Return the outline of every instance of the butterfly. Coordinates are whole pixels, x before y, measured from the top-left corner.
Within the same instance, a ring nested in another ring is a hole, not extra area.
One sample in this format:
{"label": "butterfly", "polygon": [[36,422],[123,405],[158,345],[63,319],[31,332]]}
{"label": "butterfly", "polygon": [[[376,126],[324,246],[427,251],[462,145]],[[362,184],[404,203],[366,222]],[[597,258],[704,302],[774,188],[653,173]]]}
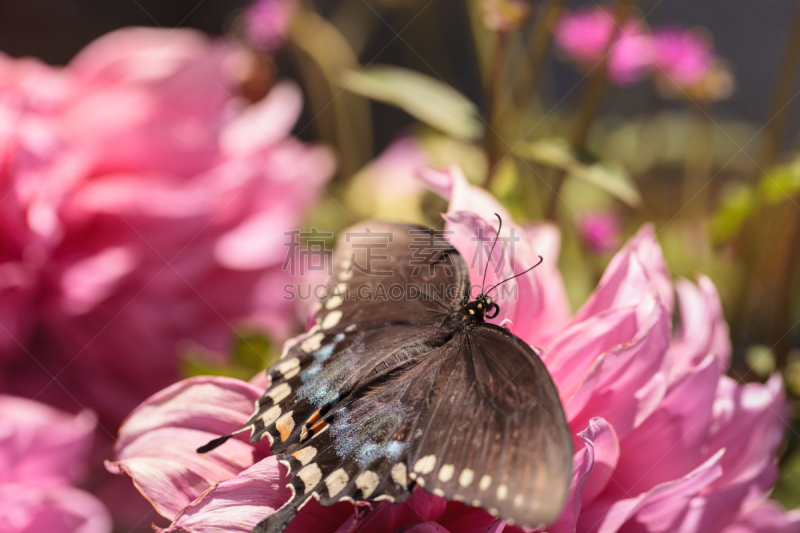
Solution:
{"label": "butterfly", "polygon": [[266,437],[273,453],[290,471],[291,500],[256,526],[253,533],[280,533],[312,496],[326,507],[342,501],[403,502],[417,486],[439,496],[480,507],[508,522],[537,528],[558,518],[570,483],[572,460],[571,438],[556,388],[537,352],[505,328],[486,322],[498,314],[499,306],[489,295],[499,284],[470,300],[470,278],[465,260],[452,246],[421,247],[419,238],[435,239],[434,231],[415,226],[368,221],[343,232],[331,257],[333,269],[327,295],[314,315],[315,324],[307,333],[288,343],[280,359],[267,370],[271,383],[245,426],[198,449],[203,454],[240,432],[250,430],[253,444]]}

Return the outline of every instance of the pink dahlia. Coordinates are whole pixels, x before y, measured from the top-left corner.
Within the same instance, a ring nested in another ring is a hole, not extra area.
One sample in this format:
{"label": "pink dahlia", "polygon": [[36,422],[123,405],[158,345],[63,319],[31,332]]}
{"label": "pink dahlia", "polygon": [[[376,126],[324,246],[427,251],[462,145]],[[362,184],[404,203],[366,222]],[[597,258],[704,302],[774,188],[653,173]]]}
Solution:
{"label": "pink dahlia", "polygon": [[86,411],[73,415],[57,410],[35,401],[12,396],[0,395],[0,509],[0,530],[6,533],[110,533],[111,521],[103,504],[94,497],[74,486],[84,475],[95,426],[94,418]]}
{"label": "pink dahlia", "polygon": [[335,166],[329,150],[306,145],[288,135],[301,110],[302,97],[296,85],[280,82],[264,100],[249,106],[239,95],[239,77],[249,57],[235,46],[192,31],[134,28],[111,33],[90,44],[62,69],[29,59],[0,58],[0,223],[0,387],[61,405],[91,407],[113,426],[144,398],[178,379],[178,348],[194,343],[211,356],[223,358],[241,320],[250,320],[279,337],[288,335],[296,321],[292,303],[274,297],[291,278],[283,269],[285,232],[296,228],[308,207],[319,197]]}
{"label": "pink dahlia", "polygon": [[[465,258],[473,258],[495,232],[493,212],[500,213],[507,225],[499,241],[510,243],[494,258],[516,273],[528,267],[534,254],[546,257],[543,266],[515,280],[516,292],[507,295],[500,320],[524,340],[543,345],[542,357],[558,386],[575,444],[572,488],[560,519],[543,530],[550,532],[779,532],[800,531],[800,511],[785,512],[767,497],[777,475],[775,454],[784,434],[785,400],[778,375],[763,384],[741,385],[723,374],[731,358],[728,332],[713,283],[701,276],[696,284],[682,279],[673,285],[651,226],[644,226],[613,258],[594,292],[577,312],[569,317],[561,279],[555,268],[559,235],[550,225],[515,226],[506,211],[484,190],[471,187],[457,170],[425,173],[426,183],[451,201],[446,219],[454,244]],[[199,445],[244,424],[263,387],[227,378],[201,377],[180,382],[146,400],[122,426],[116,456],[108,469],[129,474],[140,490],[171,523],[165,532],[246,532],[288,500],[285,471],[263,445],[251,445],[244,435],[202,457],[193,451]],[[439,498],[418,488],[404,504],[378,503],[367,516],[347,502],[325,509],[312,500],[289,526],[288,532],[517,532],[522,529],[508,525],[477,508]],[[676,292],[681,326],[671,328]],[[471,265],[473,280],[482,275],[482,264]]]}
{"label": "pink dahlia", "polygon": [[707,38],[694,32],[676,28],[668,28],[655,31],[652,38],[653,69],[656,74],[662,76],[669,82],[680,87],[687,88],[698,84],[710,73],[716,63],[711,44]]}
{"label": "pink dahlia", "polygon": [[[650,37],[643,22],[633,18],[626,21],[622,28],[617,30],[614,13],[606,9],[598,7],[585,7],[564,15],[555,26],[553,37],[555,42],[564,54],[587,70],[595,68],[602,60],[608,48],[607,67],[609,80],[616,85],[627,86],[639,81],[652,60]],[[609,42],[616,33],[617,39],[608,49]]]}

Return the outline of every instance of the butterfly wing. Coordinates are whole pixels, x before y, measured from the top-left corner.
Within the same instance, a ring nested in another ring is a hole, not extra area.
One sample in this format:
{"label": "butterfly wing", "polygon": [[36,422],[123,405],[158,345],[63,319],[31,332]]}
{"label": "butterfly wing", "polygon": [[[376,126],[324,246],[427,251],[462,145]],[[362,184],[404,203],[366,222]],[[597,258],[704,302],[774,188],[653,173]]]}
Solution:
{"label": "butterfly wing", "polygon": [[489,324],[483,324],[454,337],[444,348],[445,352],[429,397],[410,444],[409,471],[426,489],[449,499],[461,500],[484,509],[507,520],[533,527],[551,522],[559,516],[570,481],[572,458],[571,438],[556,388],[541,360],[529,346],[505,329]]}
{"label": "butterfly wing", "polygon": [[347,328],[365,330],[390,324],[425,324],[433,321],[456,306],[468,289],[469,279],[468,269],[460,255],[436,232],[412,225],[368,221],[349,228],[339,237],[332,258],[332,274],[326,295],[315,315],[316,322],[324,330],[342,331]]}

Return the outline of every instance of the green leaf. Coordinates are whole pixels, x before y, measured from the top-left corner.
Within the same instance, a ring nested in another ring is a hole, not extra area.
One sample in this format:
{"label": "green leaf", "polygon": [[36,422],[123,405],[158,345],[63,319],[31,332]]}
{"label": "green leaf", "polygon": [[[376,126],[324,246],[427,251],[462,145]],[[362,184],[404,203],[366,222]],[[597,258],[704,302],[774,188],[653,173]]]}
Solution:
{"label": "green leaf", "polygon": [[641,196],[632,177],[622,166],[616,163],[604,161],[590,151],[575,148],[563,139],[546,139],[528,143],[522,146],[517,152],[523,157],[544,165],[564,170],[570,177],[590,183],[602,189],[631,206],[638,206],[641,202]]}
{"label": "green leaf", "polygon": [[743,185],[726,191],[721,201],[719,208],[710,223],[710,230],[712,241],[716,243],[723,243],[738,233],[741,227],[757,209],[758,203],[752,189]]}
{"label": "green leaf", "polygon": [[413,70],[390,66],[372,66],[364,69],[360,72],[345,70],[341,77],[342,86],[349,91],[402,109],[419,120],[452,136],[464,139],[476,139],[482,135],[483,128],[477,108],[469,99],[445,83]]}

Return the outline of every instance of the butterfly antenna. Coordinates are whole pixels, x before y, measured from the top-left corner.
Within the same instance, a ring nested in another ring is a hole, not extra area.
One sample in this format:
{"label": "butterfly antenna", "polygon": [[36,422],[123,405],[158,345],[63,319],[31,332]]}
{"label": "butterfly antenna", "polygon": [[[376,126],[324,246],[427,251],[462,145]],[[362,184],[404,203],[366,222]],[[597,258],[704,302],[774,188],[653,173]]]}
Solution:
{"label": "butterfly antenna", "polygon": [[487,297],[489,293],[497,287],[502,284],[513,279],[523,275],[539,266],[543,261],[543,257],[539,255],[539,261],[534,265],[528,269],[520,273],[506,279],[498,283],[494,286],[489,289],[485,294]]}
{"label": "butterfly antenna", "polygon": [[483,290],[485,286],[486,276],[488,272],[489,264],[491,263],[493,251],[497,243],[502,227],[502,220],[499,214],[494,213],[499,220],[499,224],[497,232],[487,261],[484,273],[481,290],[481,294],[485,294]]}

